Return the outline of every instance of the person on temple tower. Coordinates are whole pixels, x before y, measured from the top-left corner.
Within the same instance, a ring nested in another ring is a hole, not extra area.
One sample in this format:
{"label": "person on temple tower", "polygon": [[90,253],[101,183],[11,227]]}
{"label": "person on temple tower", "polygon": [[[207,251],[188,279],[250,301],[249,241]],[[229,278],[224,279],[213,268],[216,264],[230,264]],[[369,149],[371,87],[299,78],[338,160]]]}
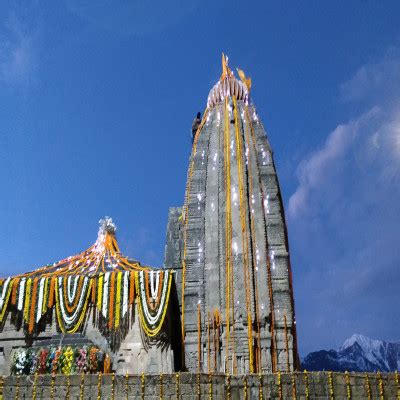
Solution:
{"label": "person on temple tower", "polygon": [[192,144],[193,144],[196,134],[197,131],[199,126],[200,126],[201,120],[201,113],[199,112],[198,111],[197,115],[192,124],[192,135],[191,140],[192,138]]}

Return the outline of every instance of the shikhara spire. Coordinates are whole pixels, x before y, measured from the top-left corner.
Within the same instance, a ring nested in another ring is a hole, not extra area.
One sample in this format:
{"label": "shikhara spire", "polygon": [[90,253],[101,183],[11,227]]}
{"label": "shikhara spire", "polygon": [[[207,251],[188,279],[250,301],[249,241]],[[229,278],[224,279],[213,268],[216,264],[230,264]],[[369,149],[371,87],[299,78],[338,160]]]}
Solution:
{"label": "shikhara spire", "polygon": [[293,370],[298,363],[292,282],[286,226],[280,191],[270,145],[250,97],[251,80],[242,70],[238,70],[240,81],[229,67],[227,57],[222,55],[222,75],[210,92],[205,113],[194,140],[190,161],[183,209],[170,209],[165,264],[182,270],[181,283],[177,288],[181,290],[182,326],[186,367],[191,370],[231,371],[235,373],[287,370]]}

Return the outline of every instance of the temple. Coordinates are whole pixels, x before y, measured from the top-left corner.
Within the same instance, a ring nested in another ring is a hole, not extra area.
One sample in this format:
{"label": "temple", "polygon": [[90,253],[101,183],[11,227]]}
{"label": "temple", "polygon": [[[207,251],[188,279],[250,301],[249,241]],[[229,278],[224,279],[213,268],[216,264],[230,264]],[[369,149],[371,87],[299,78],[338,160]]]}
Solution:
{"label": "temple", "polygon": [[[49,370],[39,372],[98,372],[104,369],[118,373],[143,373],[172,372],[180,368],[180,355],[179,340],[174,339],[172,332],[179,317],[173,313],[176,294],[172,270],[155,270],[121,254],[115,235],[116,227],[110,218],[101,219],[97,241],[85,251],[39,269],[1,281],[0,304],[0,321],[1,325],[0,342],[0,373],[33,373],[35,356],[45,354],[51,361]],[[91,349],[96,358],[96,367],[82,366],[82,371],[74,369],[72,364],[65,369],[65,357],[56,366],[54,360],[66,352],[75,352],[77,356],[82,353],[88,360]],[[21,365],[28,359],[33,359],[28,368]]]}
{"label": "temple", "polygon": [[298,367],[296,332],[292,280],[287,233],[282,200],[271,148],[264,129],[250,96],[251,81],[242,70],[238,70],[239,80],[229,68],[227,58],[222,55],[222,75],[209,93],[206,110],[195,137],[189,165],[184,207],[170,209],[165,257],[165,265],[176,269],[182,324],[182,339],[184,347],[185,365],[189,370],[215,371],[235,373],[290,371]]}
{"label": "temple", "polygon": [[170,373],[175,371],[216,372],[239,374],[293,371],[299,368],[291,268],[287,233],[282,200],[270,145],[251,98],[251,80],[239,69],[237,78],[223,55],[221,76],[208,95],[206,109],[194,135],[183,206],[170,208],[163,268],[145,266],[121,253],[116,238],[116,228],[110,218],[101,219],[97,241],[84,252],[27,273],[0,280],[0,374],[59,373],[113,371],[118,374],[153,373]]}

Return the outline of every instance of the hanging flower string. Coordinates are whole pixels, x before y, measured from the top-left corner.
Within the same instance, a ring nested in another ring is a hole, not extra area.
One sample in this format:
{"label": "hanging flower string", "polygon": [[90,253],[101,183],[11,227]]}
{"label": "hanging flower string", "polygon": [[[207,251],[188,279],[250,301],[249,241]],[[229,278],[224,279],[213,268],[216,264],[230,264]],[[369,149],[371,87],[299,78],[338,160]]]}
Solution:
{"label": "hanging flower string", "polygon": [[55,308],[58,327],[62,333],[74,333],[80,330],[86,318],[89,304],[98,312],[100,326],[107,332],[119,329],[127,320],[129,307],[134,307],[135,296],[138,300],[139,318],[143,329],[149,337],[156,336],[161,330],[167,311],[173,275],[172,270],[152,270],[128,259],[120,253],[115,236],[115,227],[110,218],[102,219],[97,242],[87,250],[77,255],[25,274],[0,280],[0,323],[2,323],[9,310],[12,314],[21,312],[27,334],[32,335],[43,329],[42,319],[51,309]]}

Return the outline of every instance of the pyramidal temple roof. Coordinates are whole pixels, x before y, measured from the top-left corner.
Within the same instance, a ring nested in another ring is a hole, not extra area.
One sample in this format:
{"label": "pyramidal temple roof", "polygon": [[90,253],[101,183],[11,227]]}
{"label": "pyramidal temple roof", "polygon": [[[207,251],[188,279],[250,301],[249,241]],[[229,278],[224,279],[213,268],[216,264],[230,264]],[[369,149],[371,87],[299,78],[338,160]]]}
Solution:
{"label": "pyramidal temple roof", "polygon": [[107,217],[98,221],[100,225],[96,242],[86,250],[76,255],[68,257],[59,261],[24,274],[18,275],[20,277],[39,277],[62,276],[74,276],[79,275],[92,276],[107,272],[118,271],[131,271],[150,270],[151,268],[147,266],[143,266],[137,261],[129,258],[121,253],[115,236],[116,227],[111,218]]}

